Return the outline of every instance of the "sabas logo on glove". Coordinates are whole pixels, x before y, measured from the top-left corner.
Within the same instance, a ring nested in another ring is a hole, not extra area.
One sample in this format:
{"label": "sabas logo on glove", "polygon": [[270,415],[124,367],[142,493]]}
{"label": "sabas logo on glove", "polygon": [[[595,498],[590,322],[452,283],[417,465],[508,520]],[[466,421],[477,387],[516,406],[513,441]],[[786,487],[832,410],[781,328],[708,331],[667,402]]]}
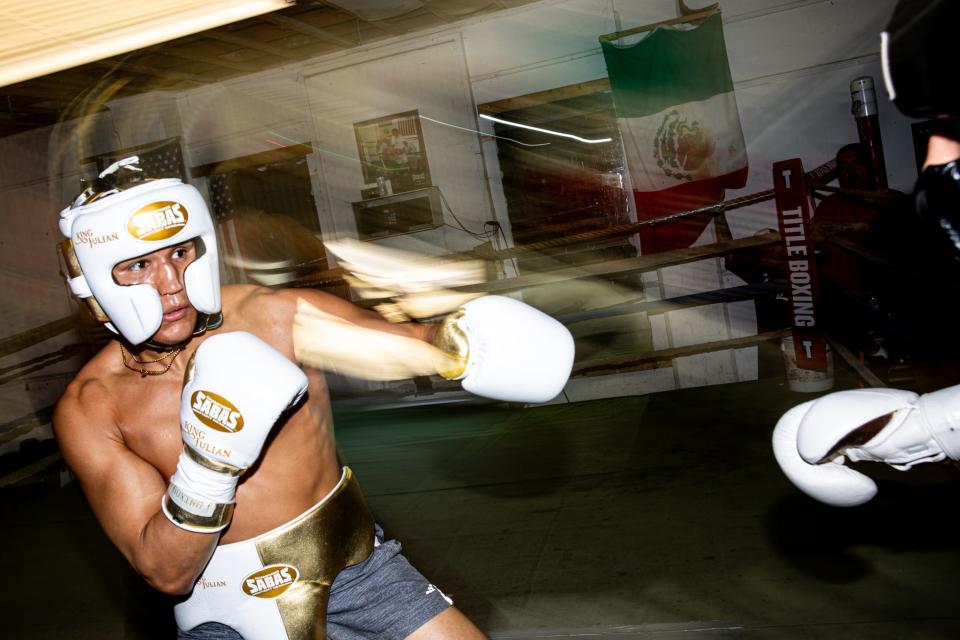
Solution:
{"label": "sabas logo on glove", "polygon": [[269,566],[250,574],[244,578],[241,588],[245,594],[262,598],[275,598],[281,595],[299,579],[299,572],[294,566],[279,564]]}
{"label": "sabas logo on glove", "polygon": [[198,390],[191,395],[191,408],[195,416],[205,425],[218,431],[232,433],[240,431],[244,425],[244,421],[240,412],[232,403],[221,396],[210,391]]}
{"label": "sabas logo on glove", "polygon": [[188,215],[187,211],[180,203],[169,201],[162,201],[149,204],[141,208],[130,217],[127,227],[130,234],[139,240],[152,241],[164,240],[173,236],[186,226]]}

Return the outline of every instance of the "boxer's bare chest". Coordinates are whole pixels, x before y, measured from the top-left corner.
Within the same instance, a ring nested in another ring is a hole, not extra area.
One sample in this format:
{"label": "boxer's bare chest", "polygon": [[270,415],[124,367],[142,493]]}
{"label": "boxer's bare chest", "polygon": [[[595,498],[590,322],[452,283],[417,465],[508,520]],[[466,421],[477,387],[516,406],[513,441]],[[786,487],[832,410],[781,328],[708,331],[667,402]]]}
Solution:
{"label": "boxer's bare chest", "polygon": [[159,470],[164,477],[169,477],[175,470],[182,443],[179,421],[181,379],[173,375],[166,379],[159,376],[132,380],[115,388],[117,407],[117,424],[127,448]]}
{"label": "boxer's bare chest", "polygon": [[[127,448],[159,471],[164,478],[168,478],[174,473],[182,447],[179,412],[181,403],[182,373],[172,370],[161,376],[123,376],[114,387],[113,400],[116,404],[115,412],[117,427]],[[329,454],[334,448],[328,398],[325,385],[312,385],[305,404],[277,425],[264,450],[257,475],[267,478],[273,475],[274,467],[285,470],[289,465],[284,461],[309,455],[315,462],[334,457]],[[312,467],[314,472],[320,472],[319,467]]]}

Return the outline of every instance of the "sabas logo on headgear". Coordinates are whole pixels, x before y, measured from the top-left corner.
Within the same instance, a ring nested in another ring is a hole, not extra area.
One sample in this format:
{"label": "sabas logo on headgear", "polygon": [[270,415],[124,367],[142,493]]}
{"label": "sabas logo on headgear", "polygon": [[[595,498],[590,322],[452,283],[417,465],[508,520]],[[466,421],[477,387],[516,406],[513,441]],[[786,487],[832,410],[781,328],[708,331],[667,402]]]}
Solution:
{"label": "sabas logo on headgear", "polygon": [[232,403],[221,396],[210,391],[198,390],[191,395],[191,408],[194,414],[202,423],[215,430],[230,433],[238,432],[244,427],[244,421],[242,415]]}
{"label": "sabas logo on headgear", "polygon": [[141,208],[130,217],[127,227],[130,234],[139,240],[152,241],[164,240],[173,236],[186,226],[188,218],[188,213],[181,203],[169,201],[162,201],[149,204]]}
{"label": "sabas logo on headgear", "polygon": [[269,566],[252,573],[245,577],[241,586],[244,593],[248,595],[263,598],[277,598],[299,579],[299,572],[294,566],[280,564]]}

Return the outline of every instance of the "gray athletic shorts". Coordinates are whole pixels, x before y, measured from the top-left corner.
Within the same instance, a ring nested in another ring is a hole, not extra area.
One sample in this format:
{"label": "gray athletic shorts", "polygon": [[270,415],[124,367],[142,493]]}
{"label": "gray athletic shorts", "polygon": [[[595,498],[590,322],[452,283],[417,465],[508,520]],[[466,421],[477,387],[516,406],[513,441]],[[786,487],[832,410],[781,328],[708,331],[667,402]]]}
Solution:
{"label": "gray athletic shorts", "polygon": [[[395,540],[383,541],[383,530],[377,525],[376,532],[379,543],[366,560],[343,570],[332,583],[327,613],[327,640],[401,640],[450,606],[452,601],[418,572],[401,553],[401,544]],[[242,640],[242,636],[229,627],[218,623],[206,623],[188,631],[179,630],[179,640]]]}

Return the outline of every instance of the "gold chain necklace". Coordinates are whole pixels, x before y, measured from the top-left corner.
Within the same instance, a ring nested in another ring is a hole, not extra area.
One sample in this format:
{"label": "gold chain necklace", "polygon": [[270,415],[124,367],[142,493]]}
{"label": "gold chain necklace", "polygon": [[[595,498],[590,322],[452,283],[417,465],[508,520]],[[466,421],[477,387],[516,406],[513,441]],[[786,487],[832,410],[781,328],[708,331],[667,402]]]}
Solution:
{"label": "gold chain necklace", "polygon": [[148,370],[141,367],[137,367],[133,366],[127,362],[127,352],[121,343],[120,347],[123,365],[130,370],[140,373],[141,377],[143,378],[149,375],[161,375],[170,370],[176,358],[183,349],[183,347],[178,347],[165,355],[159,358],[151,360],[140,360],[136,355],[131,354],[132,359],[137,363],[141,365],[159,363],[161,363],[169,358],[169,362],[160,370]]}

